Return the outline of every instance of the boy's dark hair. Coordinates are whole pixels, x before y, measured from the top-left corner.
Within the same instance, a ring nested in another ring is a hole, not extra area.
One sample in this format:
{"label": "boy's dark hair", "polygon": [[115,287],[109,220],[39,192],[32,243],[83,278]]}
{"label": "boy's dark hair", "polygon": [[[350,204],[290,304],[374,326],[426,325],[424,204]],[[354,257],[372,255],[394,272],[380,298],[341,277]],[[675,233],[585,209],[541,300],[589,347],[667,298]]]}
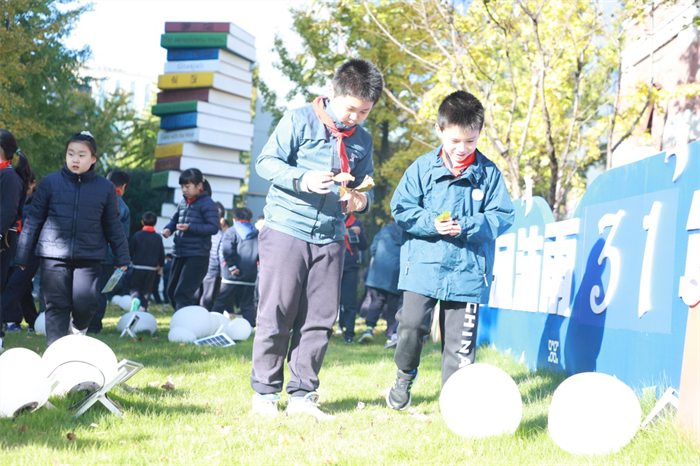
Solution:
{"label": "boy's dark hair", "polygon": [[0,146],[4,153],[6,160],[12,160],[15,155],[17,156],[17,162],[13,164],[13,169],[21,178],[24,184],[25,190],[28,189],[30,183],[36,179],[34,174],[30,167],[29,161],[27,156],[19,147],[14,135],[9,131],[5,129],[0,129]]}
{"label": "boy's dark hair", "polygon": [[240,221],[240,220],[249,221],[252,219],[252,211],[247,207],[241,207],[233,210],[233,215],[234,219]]}
{"label": "boy's dark hair", "polygon": [[224,218],[226,215],[226,211],[224,207],[221,203],[217,201],[216,203],[218,214],[219,219]]}
{"label": "boy's dark hair", "polygon": [[183,171],[179,178],[179,184],[184,185],[190,183],[196,185],[204,182],[204,179],[202,173],[199,169],[194,168],[190,168]]}
{"label": "boy's dark hair", "polygon": [[146,211],[142,216],[142,221],[145,226],[155,226],[157,222],[157,217],[155,213],[151,211]]}
{"label": "boy's dark hair", "polygon": [[169,253],[168,252],[165,256],[166,259],[173,259],[173,254]]}
{"label": "boy's dark hair", "polygon": [[437,124],[441,131],[452,126],[456,126],[463,130],[472,130],[476,129],[480,131],[483,127],[484,121],[484,108],[480,101],[471,93],[464,91],[456,91],[446,97],[440,105],[438,111]]}
{"label": "boy's dark hair", "polygon": [[130,176],[127,172],[120,170],[113,170],[108,173],[106,178],[113,183],[116,187],[120,187],[125,185],[128,186],[130,182]]}
{"label": "boy's dark hair", "polygon": [[344,96],[350,96],[366,101],[377,102],[381,95],[384,83],[381,73],[377,66],[368,60],[360,59],[350,59],[343,63],[338,69],[333,77],[332,84],[335,96],[339,97]]}
{"label": "boy's dark hair", "polygon": [[66,143],[65,151],[67,152],[68,147],[71,142],[78,142],[87,144],[90,150],[92,156],[97,157],[97,151],[98,149],[97,144],[93,136],[87,131],[74,134]]}

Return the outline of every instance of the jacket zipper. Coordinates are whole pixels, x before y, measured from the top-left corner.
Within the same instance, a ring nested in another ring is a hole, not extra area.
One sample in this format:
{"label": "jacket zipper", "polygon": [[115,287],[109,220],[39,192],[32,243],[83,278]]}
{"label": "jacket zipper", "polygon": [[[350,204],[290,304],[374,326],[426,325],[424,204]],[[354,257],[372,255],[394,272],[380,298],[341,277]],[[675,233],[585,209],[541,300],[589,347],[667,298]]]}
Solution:
{"label": "jacket zipper", "polygon": [[77,224],[79,196],[81,185],[82,180],[82,176],[79,175],[77,179],[77,186],[74,205],[74,212],[72,228],[72,237],[71,254],[70,254],[72,261],[75,257],[75,250],[76,236]]}

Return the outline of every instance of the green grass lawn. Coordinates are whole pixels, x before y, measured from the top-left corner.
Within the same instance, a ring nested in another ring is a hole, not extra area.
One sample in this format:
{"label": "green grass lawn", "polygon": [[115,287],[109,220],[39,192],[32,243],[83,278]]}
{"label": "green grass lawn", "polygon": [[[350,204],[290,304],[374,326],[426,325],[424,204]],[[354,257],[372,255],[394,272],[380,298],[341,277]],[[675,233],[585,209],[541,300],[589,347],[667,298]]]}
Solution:
{"label": "green grass lawn", "polygon": [[[630,444],[616,454],[590,457],[572,456],[556,446],[547,434],[547,411],[553,392],[564,377],[559,374],[532,372],[506,355],[482,346],[476,359],[505,369],[518,384],[524,403],[522,423],[514,435],[469,441],[453,434],[445,425],[439,411],[440,375],[440,346],[431,342],[424,348],[420,376],[413,388],[413,404],[406,413],[387,409],[383,398],[394,377],[393,350],[385,350],[382,336],[369,345],[345,345],[341,336],[332,337],[322,370],[320,391],[323,410],[335,415],[334,419],[320,422],[308,416],[261,418],[250,413],[252,391],[249,385],[252,339],[229,348],[208,348],[167,342],[167,333],[171,312],[156,313],[160,331],[153,337],[146,334],[142,339],[118,338],[116,323],[123,312],[110,304],[105,321],[105,330],[97,337],[112,347],[118,359],[130,359],[146,366],[128,382],[141,393],[129,393],[115,388],[109,396],[125,408],[124,416],[118,418],[98,403],[77,419],[68,410],[79,398],[51,398],[56,410],[41,409],[12,419],[0,419],[0,464],[24,465],[127,464],[248,464],[253,465],[286,464],[334,465],[453,464],[558,464],[700,465],[698,449],[675,428],[671,418],[663,419],[647,429],[640,430]],[[22,346],[43,354],[46,347],[44,337],[17,332],[6,336],[6,348]],[[641,399],[644,416],[650,411],[656,400],[650,395]],[[170,379],[175,390],[161,388]]]}

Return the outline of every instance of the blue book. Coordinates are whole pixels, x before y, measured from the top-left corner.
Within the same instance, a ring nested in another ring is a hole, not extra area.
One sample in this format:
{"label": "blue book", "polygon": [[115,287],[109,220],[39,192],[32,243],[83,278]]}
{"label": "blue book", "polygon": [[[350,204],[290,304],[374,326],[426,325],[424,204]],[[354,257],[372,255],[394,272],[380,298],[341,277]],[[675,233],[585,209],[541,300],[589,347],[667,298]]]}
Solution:
{"label": "blue book", "polygon": [[197,126],[197,112],[190,112],[186,113],[182,113],[165,116],[161,117],[160,128],[164,130],[169,130],[189,128]]}
{"label": "blue book", "polygon": [[170,61],[195,60],[209,60],[218,59],[220,49],[216,48],[200,48],[196,49],[169,49],[167,52],[167,60]]}

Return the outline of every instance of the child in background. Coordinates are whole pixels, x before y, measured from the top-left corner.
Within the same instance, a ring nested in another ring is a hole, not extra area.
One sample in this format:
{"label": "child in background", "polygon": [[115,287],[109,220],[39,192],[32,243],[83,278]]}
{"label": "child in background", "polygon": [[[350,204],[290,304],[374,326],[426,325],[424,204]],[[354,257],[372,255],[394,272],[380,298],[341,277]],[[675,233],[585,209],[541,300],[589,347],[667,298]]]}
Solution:
{"label": "child in background", "polygon": [[233,210],[234,224],[223,235],[220,248],[222,280],[220,293],[212,311],[222,313],[234,303],[240,310],[240,314],[254,327],[256,326],[256,308],[254,304],[254,288],[257,276],[258,248],[258,231],[250,222],[252,218],[252,213],[248,207],[242,207]]}
{"label": "child in background", "polygon": [[107,258],[109,244],[114,252],[116,266],[125,271],[130,262],[127,241],[120,220],[117,193],[114,184],[96,173],[97,145],[90,132],[84,131],[71,136],[66,145],[65,163],[61,171],[44,176],[39,185],[20,239],[15,263],[21,267],[29,266],[33,255],[41,257],[42,283],[46,305],[46,325],[47,345],[68,334],[85,334],[97,306],[100,293],[99,280],[101,269],[100,262]]}
{"label": "child in background", "polygon": [[148,211],[142,215],[142,230],[135,233],[129,243],[129,249],[132,259],[132,266],[134,270],[130,290],[130,297],[140,299],[139,311],[148,311],[149,301],[154,282],[158,276],[158,272],[164,265],[165,255],[163,243],[161,236],[155,232],[157,217],[155,213]]}
{"label": "child in background", "polygon": [[423,341],[431,329],[424,322],[440,299],[439,321],[442,340],[442,385],[457,370],[474,362],[479,305],[487,303],[493,272],[495,239],[513,224],[514,209],[501,174],[495,165],[476,149],[484,119],[484,107],[471,93],[460,91],[448,95],[440,105],[435,129],[443,145],[419,158],[407,169],[397,187],[391,201],[392,214],[403,231],[399,288],[404,291],[403,307],[398,313],[398,342],[394,359],[398,369],[396,379],[386,398],[388,406],[397,410],[405,410],[410,406],[412,385],[417,376]]}
{"label": "child in background", "polygon": [[[123,227],[125,236],[128,241],[129,238],[131,217],[129,208],[123,199],[123,196],[130,182],[130,176],[127,172],[120,170],[113,170],[108,173],[106,178],[114,184],[118,195],[118,200],[120,216],[120,221]],[[98,333],[103,329],[102,322],[105,314],[108,296],[107,293],[100,293],[98,305],[97,309],[88,327],[88,333]],[[108,257],[101,265],[101,273],[99,285],[100,292],[104,288],[110,278],[115,270],[114,259],[114,255],[110,247],[108,251]],[[126,294],[130,286],[126,286],[129,271],[126,272],[111,294]],[[119,292],[120,289],[124,290],[124,293]]]}
{"label": "child in background", "polygon": [[167,288],[170,275],[171,268],[172,266],[173,256],[170,252],[165,255],[165,264],[162,269],[163,291],[163,300],[165,304],[169,304],[169,298],[167,292]]}
{"label": "child in background", "polygon": [[204,179],[200,170],[193,168],[182,172],[179,179],[183,194],[183,198],[170,221],[162,231],[163,236],[167,238],[174,233],[173,262],[167,286],[167,294],[175,310],[191,305],[198,305],[199,300],[194,297],[207,271],[211,246],[211,238],[219,229],[219,219],[216,205],[208,193],[203,190]]}
{"label": "child in background", "polygon": [[[346,218],[345,223],[347,231],[345,238],[346,249],[341,283],[340,308],[338,329],[343,331],[345,343],[352,344],[355,336],[355,324],[357,312],[357,294],[359,279],[359,271],[361,263],[361,256],[360,251],[366,250],[369,245],[364,229],[363,223],[353,215],[349,214]],[[363,341],[362,337],[359,341],[364,343],[372,340],[365,338]]]}
{"label": "child in background", "polygon": [[210,311],[212,311],[220,291],[222,278],[221,273],[220,250],[221,241],[224,233],[228,228],[226,220],[226,212],[224,207],[220,202],[216,202],[217,210],[219,217],[219,229],[216,234],[212,236],[211,243],[212,243],[209,256],[208,269],[203,281],[201,288],[201,292],[200,305]]}
{"label": "child in background", "polygon": [[[20,149],[13,134],[4,129],[0,129],[0,295],[2,295],[7,281],[7,274],[15,254],[18,239],[17,234],[21,230],[23,206],[24,208],[31,170],[27,157]],[[3,341],[4,333],[3,329],[2,308],[0,308],[0,353],[4,350]],[[13,168],[11,163],[17,155],[17,163]]]}
{"label": "child in background", "polygon": [[259,236],[260,260],[260,297],[253,351],[251,386],[256,393],[253,397],[253,411],[265,415],[277,415],[279,396],[284,384],[284,361],[288,361],[290,380],[285,390],[291,395],[286,410],[288,414],[309,414],[319,418],[330,417],[318,408],[318,377],[338,310],[345,245],[344,213],[368,211],[374,192],[359,193],[353,190],[342,200],[333,176],[339,173],[351,173],[356,180],[347,183],[348,187],[357,187],[366,176],[373,174],[372,137],[360,126],[382,94],[383,81],[379,68],[366,60],[350,59],[338,68],[331,85],[332,98],[318,97],[313,103],[289,112],[283,117],[256,160],[258,175],[272,183],[265,208],[265,225]]}

